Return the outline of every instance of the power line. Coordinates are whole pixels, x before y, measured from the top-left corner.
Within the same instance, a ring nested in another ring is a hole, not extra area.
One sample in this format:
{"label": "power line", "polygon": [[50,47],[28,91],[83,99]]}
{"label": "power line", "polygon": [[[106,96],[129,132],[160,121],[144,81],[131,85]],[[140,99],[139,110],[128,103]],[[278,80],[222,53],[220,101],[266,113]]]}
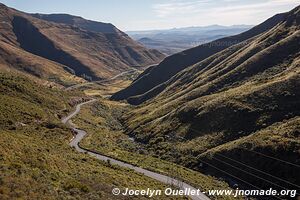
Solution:
{"label": "power line", "polygon": [[[263,156],[279,161],[287,164],[292,165],[296,167],[300,168],[300,165],[295,164],[281,159],[271,156],[263,154],[264,153],[256,152],[257,151],[247,149],[247,148],[240,147],[238,148],[243,149],[247,151],[255,153],[259,155]],[[197,130],[192,128],[188,128],[191,130],[197,133],[201,133]]]}
{"label": "power line", "polygon": [[[248,185],[249,185],[257,189],[262,190],[263,190],[263,189],[252,184],[248,182],[233,175],[217,167],[215,167],[215,166],[208,163],[200,159],[200,161],[207,165],[212,167],[218,170],[219,171],[220,171],[232,177],[245,183]],[[280,200],[282,200],[282,199],[276,196],[273,196],[276,198]]]}
{"label": "power line", "polygon": [[264,156],[278,161],[283,162],[287,164],[293,165],[294,166],[300,168],[300,165],[295,164],[281,159],[271,156],[263,154],[264,153],[257,152],[253,150],[250,150],[246,148],[240,147],[240,148],[250,152],[256,153],[256,154]]}
{"label": "power line", "polygon": [[249,185],[257,189],[262,189],[248,182],[233,175],[217,167],[215,167],[215,166],[208,163],[200,159],[200,161],[207,165],[208,165],[226,174],[232,177],[245,183],[248,185]]}
{"label": "power line", "polygon": [[[243,170],[236,167],[226,162],[220,161],[219,159],[213,158],[214,159],[219,160],[217,161],[222,162],[234,168],[242,171],[253,176],[265,181],[266,182],[270,183],[277,186],[278,187],[285,189],[287,189],[274,183],[264,179],[256,175]],[[237,177],[229,173],[214,166],[210,164],[199,159],[202,162],[222,172],[243,182],[256,188],[260,189],[252,184]],[[250,151],[252,150],[245,149],[246,150],[257,154],[260,155],[277,160],[285,163],[291,165],[295,166],[300,168],[300,166],[296,164],[270,156],[266,155],[263,154],[255,151]],[[299,186],[289,182],[285,180],[274,176],[270,174],[267,175],[274,177],[273,178],[279,179],[282,181],[286,182],[295,186],[299,188]],[[260,170],[253,168],[249,166],[248,167],[266,174],[268,174]],[[192,128],[189,129],[192,130],[197,133],[199,133],[199,131]],[[273,197],[280,199],[276,196]],[[184,139],[186,140],[185,137]],[[299,195],[298,192],[297,194]],[[245,148],[241,148],[243,149]],[[236,162],[238,162],[237,160]]]}
{"label": "power line", "polygon": [[226,158],[242,165],[252,169],[259,172],[269,176],[273,178],[284,182],[294,186],[300,188],[300,186],[295,184],[283,179],[272,175],[261,170],[260,170],[248,165],[236,160],[223,155],[224,154],[217,153],[216,151],[216,154],[222,157]]}
{"label": "power line", "polygon": [[[254,174],[246,171],[230,164],[226,162],[219,160],[221,159],[213,158],[214,159],[229,166],[231,166],[231,167],[241,171],[250,175],[257,178],[269,183],[274,185],[283,189],[288,190],[288,189],[277,184],[265,179]],[[299,195],[298,192],[297,194]]]}

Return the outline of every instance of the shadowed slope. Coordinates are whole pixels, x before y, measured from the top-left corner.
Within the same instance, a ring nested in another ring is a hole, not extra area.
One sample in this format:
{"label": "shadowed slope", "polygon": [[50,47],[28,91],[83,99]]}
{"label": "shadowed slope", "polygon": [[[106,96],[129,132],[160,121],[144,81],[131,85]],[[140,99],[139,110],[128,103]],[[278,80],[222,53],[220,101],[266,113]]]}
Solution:
{"label": "shadowed slope", "polygon": [[17,42],[19,43],[21,48],[31,53],[48,59],[62,64],[67,66],[71,66],[71,67],[75,72],[78,76],[85,74],[89,76],[94,79],[98,79],[95,75],[90,69],[75,58],[69,54],[56,47],[54,43],[45,36],[39,32],[39,30],[30,23],[30,21],[25,18],[19,16],[15,16],[12,22],[14,34],[15,34],[17,38]]}
{"label": "shadowed slope", "polygon": [[109,23],[95,22],[97,21],[87,20],[81,17],[64,14],[51,14],[47,15],[41,14],[32,14],[34,17],[48,21],[52,22],[65,24],[80,28],[80,29],[104,35],[108,41],[112,48],[118,55],[121,60],[128,65],[137,67],[142,66],[146,66],[160,61],[165,57],[159,51],[151,49],[147,49],[138,43],[131,39],[128,35],[123,32],[119,30],[113,25]]}
{"label": "shadowed slope", "polygon": [[[161,92],[164,87],[164,82],[168,80],[177,73],[182,70],[190,66],[207,58],[212,55],[225,49],[235,44],[245,41],[262,33],[269,30],[284,19],[287,14],[285,13],[276,15],[259,25],[254,27],[248,31],[245,32],[238,35],[224,38],[205,44],[199,46],[168,57],[165,59],[158,65],[152,68],[148,71],[143,73],[133,84],[117,93],[111,97],[115,100],[120,100],[125,99],[129,100],[129,103],[135,104],[139,104],[147,100],[152,98]],[[134,96],[138,96],[137,98]]]}
{"label": "shadowed slope", "polygon": [[[1,23],[0,30],[1,49],[5,51],[0,52],[0,56],[5,55],[8,51],[12,51],[16,50],[22,54],[27,54],[26,59],[21,56],[21,62],[17,63],[15,61],[16,53],[9,55],[9,59],[6,57],[0,58],[2,60],[2,68],[18,66],[22,65],[22,68],[29,68],[25,65],[30,62],[31,75],[36,75],[43,71],[43,73],[39,78],[45,77],[49,80],[53,73],[49,71],[48,63],[52,63],[52,68],[55,72],[55,76],[52,80],[60,79],[59,74],[63,74],[65,76],[75,74],[89,80],[96,80],[104,78],[108,78],[125,71],[129,70],[133,67],[144,66],[158,62],[164,57],[160,52],[153,50],[149,50],[134,41],[126,35],[110,24],[89,21],[82,18],[69,15],[59,15],[58,20],[48,21],[37,18],[25,13],[7,7],[1,3],[0,8],[0,19]],[[34,64],[39,65],[41,59],[47,60],[44,66],[36,67]],[[76,23],[68,22],[73,18]],[[29,72],[23,69],[23,72],[27,73]],[[9,44],[10,48],[6,49]]]}
{"label": "shadowed slope", "polygon": [[[294,160],[295,157],[299,157],[299,134],[300,96],[300,6],[285,15],[285,19],[273,28],[260,35],[226,49],[180,72],[167,81],[164,88],[159,95],[136,108],[125,116],[124,120],[131,135],[143,143],[149,144],[150,149],[166,159],[172,160],[208,173],[216,174],[232,180],[232,178],[218,172],[207,165],[203,165],[203,161],[222,168],[238,177],[242,177],[251,183],[260,187],[269,188],[275,186],[260,180],[242,172],[231,168],[227,165],[216,160],[221,158],[215,153],[218,152],[251,165],[274,175],[281,174],[286,180],[299,185],[299,179],[294,177],[298,169],[294,167],[284,167],[277,161],[265,160],[251,155],[252,160],[247,157],[249,149],[300,165],[299,160]],[[175,156],[169,150],[174,145],[177,151]],[[290,184],[280,183],[283,187],[294,188]],[[240,148],[246,148],[247,150],[240,150]]]}

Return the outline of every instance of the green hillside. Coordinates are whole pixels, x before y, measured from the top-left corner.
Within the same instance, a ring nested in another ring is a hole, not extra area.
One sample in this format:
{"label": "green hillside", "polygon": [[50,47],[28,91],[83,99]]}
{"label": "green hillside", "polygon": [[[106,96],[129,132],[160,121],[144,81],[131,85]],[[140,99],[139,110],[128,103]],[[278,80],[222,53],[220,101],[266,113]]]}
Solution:
{"label": "green hillside", "polygon": [[[215,155],[208,152],[224,151],[226,155],[253,167],[257,167],[261,170],[283,178],[298,186],[300,179],[296,173],[298,167],[281,164],[281,160],[300,165],[299,136],[300,96],[300,7],[297,7],[286,15],[283,21],[270,30],[224,50],[209,57],[198,63],[187,68],[174,76],[165,83],[159,95],[132,110],[124,115],[123,120],[128,129],[128,134],[134,137],[137,141],[147,144],[152,153],[164,158],[198,170],[225,178],[231,183],[233,177],[211,166],[218,166],[235,175],[249,181],[253,184],[262,187],[279,187],[271,183],[274,178],[267,182],[223,163],[218,162],[214,159]],[[240,150],[238,143],[247,140],[247,145],[243,146],[248,150],[253,150],[276,158],[279,160],[267,160],[257,155],[249,155],[246,150]],[[295,186],[279,180],[280,185],[286,188],[295,188]],[[177,150],[175,154],[170,153],[168,149],[175,146]],[[250,186],[242,182],[238,181],[245,186]],[[241,168],[240,164],[237,168]]]}
{"label": "green hillside", "polygon": [[[72,137],[71,130],[61,123],[59,117],[64,115],[72,109],[70,105],[73,102],[81,99],[82,94],[74,92],[68,93],[42,86],[26,78],[17,75],[0,73],[0,99],[1,103],[0,108],[0,136],[0,167],[1,171],[0,178],[0,199],[6,200],[17,199],[116,199],[110,192],[114,187],[125,188],[162,188],[167,187],[160,183],[144,176],[140,174],[134,173],[130,170],[111,165],[107,163],[96,160],[87,155],[78,153],[67,145]],[[163,197],[167,200],[172,198]],[[129,199],[125,198],[120,197],[120,199]]]}

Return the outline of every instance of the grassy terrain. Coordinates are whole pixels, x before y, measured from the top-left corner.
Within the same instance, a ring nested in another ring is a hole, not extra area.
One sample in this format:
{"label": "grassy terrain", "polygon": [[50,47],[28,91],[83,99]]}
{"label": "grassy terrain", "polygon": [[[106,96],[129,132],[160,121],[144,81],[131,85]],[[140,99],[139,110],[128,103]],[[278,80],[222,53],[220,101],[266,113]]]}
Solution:
{"label": "grassy terrain", "polygon": [[91,82],[80,85],[76,89],[81,90],[88,96],[108,97],[124,88],[128,87],[133,80],[139,76],[142,71],[140,70],[136,70],[125,74],[117,78],[113,79],[108,79],[103,81],[95,82]]}
{"label": "grassy terrain", "polygon": [[[11,44],[0,41],[0,69],[3,73],[3,71],[17,71],[29,77],[38,81],[43,82],[48,85],[55,85],[66,86],[76,84],[84,81],[82,78],[78,77],[71,73],[70,73],[64,69],[63,65],[46,59],[32,54],[21,49]],[[0,28],[0,33],[3,32]],[[10,35],[9,32],[5,34]]]}
{"label": "grassy terrain", "polygon": [[[85,148],[95,150],[105,155],[128,162],[129,163],[154,171],[164,174],[173,175],[187,182],[204,191],[211,189],[221,189],[228,188],[227,184],[212,177],[210,177],[164,160],[153,157],[156,154],[151,154],[149,150],[142,144],[137,143],[131,140],[128,136],[123,133],[122,126],[118,119],[118,118],[122,113],[127,111],[126,104],[101,99],[92,105],[83,108],[80,113],[73,121],[80,128],[85,130],[89,133],[80,144]],[[222,197],[222,199],[228,199],[231,197]]]}
{"label": "grassy terrain", "polygon": [[[294,189],[299,191],[299,187],[294,186],[300,184],[299,173],[300,126],[300,117],[295,117],[283,122],[276,123],[268,127],[258,131],[248,136],[243,137],[239,139],[219,146],[211,149],[204,153],[199,155],[198,160],[208,162],[218,167],[225,168],[229,164],[235,167],[231,169],[226,169],[233,175],[238,176],[244,180],[251,181],[256,181],[257,177],[262,178],[260,186],[263,187],[267,187],[271,184],[274,187],[281,187],[281,189]],[[246,174],[240,174],[236,168],[241,169],[255,175],[250,177]],[[281,179],[268,176],[269,174],[273,174]],[[266,164],[268,166],[268,170],[264,170]],[[277,168],[280,168],[282,172],[278,172]],[[260,171],[254,169],[264,169]]]}
{"label": "grassy terrain", "polygon": [[[111,95],[122,88],[126,87],[132,82],[129,80],[114,80],[101,84],[100,82],[99,84],[95,83],[92,84],[84,87],[79,88],[84,91],[84,93],[88,96],[107,96]],[[108,86],[109,83],[109,88]]]}
{"label": "grassy terrain", "polygon": [[[26,78],[9,74],[1,73],[0,76],[0,137],[0,199],[82,199],[116,199],[111,193],[112,188],[117,187],[122,189],[126,187],[137,189],[153,188],[162,189],[167,186],[130,170],[111,165],[111,164],[94,159],[87,155],[79,153],[67,145],[72,137],[72,133],[65,125],[61,124],[59,117],[64,115],[71,110],[70,104],[74,102],[73,98],[82,96],[83,94],[75,92],[64,92],[39,85]],[[153,197],[159,199],[173,199],[170,197],[163,197]],[[127,199],[130,197],[118,197],[118,199]],[[137,199],[144,199],[142,196]]]}
{"label": "grassy terrain", "polygon": [[[232,174],[236,177],[240,177],[258,187],[268,188],[273,187],[280,189],[285,188],[294,188],[289,182],[295,185],[300,185],[300,177],[295,174],[300,164],[299,155],[299,136],[298,132],[300,111],[300,51],[299,47],[300,37],[300,8],[299,6],[287,14],[283,21],[270,30],[224,50],[188,67],[175,75],[159,87],[146,93],[151,99],[123,114],[122,120],[127,128],[127,133],[134,137],[136,141],[147,144],[148,149],[160,158],[175,162],[184,166],[223,178],[232,185],[238,183],[248,189],[254,187],[228,174]],[[219,149],[226,156],[274,176],[282,177],[284,181],[268,177],[268,182],[264,180],[265,176],[262,172],[253,174],[253,169],[248,173],[241,171],[245,166],[221,157],[213,152]],[[274,157],[278,160],[267,159],[262,155],[251,152],[252,150]],[[282,164],[281,160],[296,164],[292,166]],[[175,153],[169,155],[170,147],[175,147]],[[147,85],[140,84],[139,88],[146,89]],[[143,96],[134,96],[138,99],[146,100]],[[153,93],[159,91],[159,95],[153,97]],[[141,79],[135,81],[133,85],[137,85]],[[135,88],[128,88],[135,92],[139,91]],[[247,138],[246,145],[240,144]],[[143,74],[151,73],[151,69],[147,71]],[[149,75],[144,79],[149,81]]]}

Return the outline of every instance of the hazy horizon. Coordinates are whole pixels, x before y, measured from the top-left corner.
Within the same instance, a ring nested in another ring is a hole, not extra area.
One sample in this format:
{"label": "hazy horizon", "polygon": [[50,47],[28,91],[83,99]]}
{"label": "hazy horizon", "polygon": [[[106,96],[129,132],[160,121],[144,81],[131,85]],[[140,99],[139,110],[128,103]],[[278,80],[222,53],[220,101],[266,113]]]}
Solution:
{"label": "hazy horizon", "polygon": [[138,31],[157,30],[177,28],[193,27],[215,25],[229,26],[234,25],[255,25],[278,13],[286,12],[300,4],[293,0],[203,0],[189,0],[185,1],[181,0],[146,0],[142,1],[136,0],[129,0],[125,1],[117,0],[112,0],[108,1],[102,0],[91,0],[87,3],[82,0],[73,1],[69,0],[62,1],[54,0],[41,3],[41,1],[35,0],[20,1],[16,0],[1,0],[0,2],[8,6],[25,12],[49,14],[60,13],[75,15],[91,20],[114,24],[117,27],[123,31]]}
{"label": "hazy horizon", "polygon": [[240,24],[226,25],[228,26],[224,25],[216,24],[210,24],[212,25],[202,26],[191,26],[181,27],[177,27],[162,29],[154,29],[138,30],[134,30],[124,31],[127,32],[139,32],[156,31],[164,31],[180,29],[197,28],[203,28],[216,26],[229,27],[227,28],[236,26],[239,27],[245,26],[250,27],[256,26],[253,24]]}

